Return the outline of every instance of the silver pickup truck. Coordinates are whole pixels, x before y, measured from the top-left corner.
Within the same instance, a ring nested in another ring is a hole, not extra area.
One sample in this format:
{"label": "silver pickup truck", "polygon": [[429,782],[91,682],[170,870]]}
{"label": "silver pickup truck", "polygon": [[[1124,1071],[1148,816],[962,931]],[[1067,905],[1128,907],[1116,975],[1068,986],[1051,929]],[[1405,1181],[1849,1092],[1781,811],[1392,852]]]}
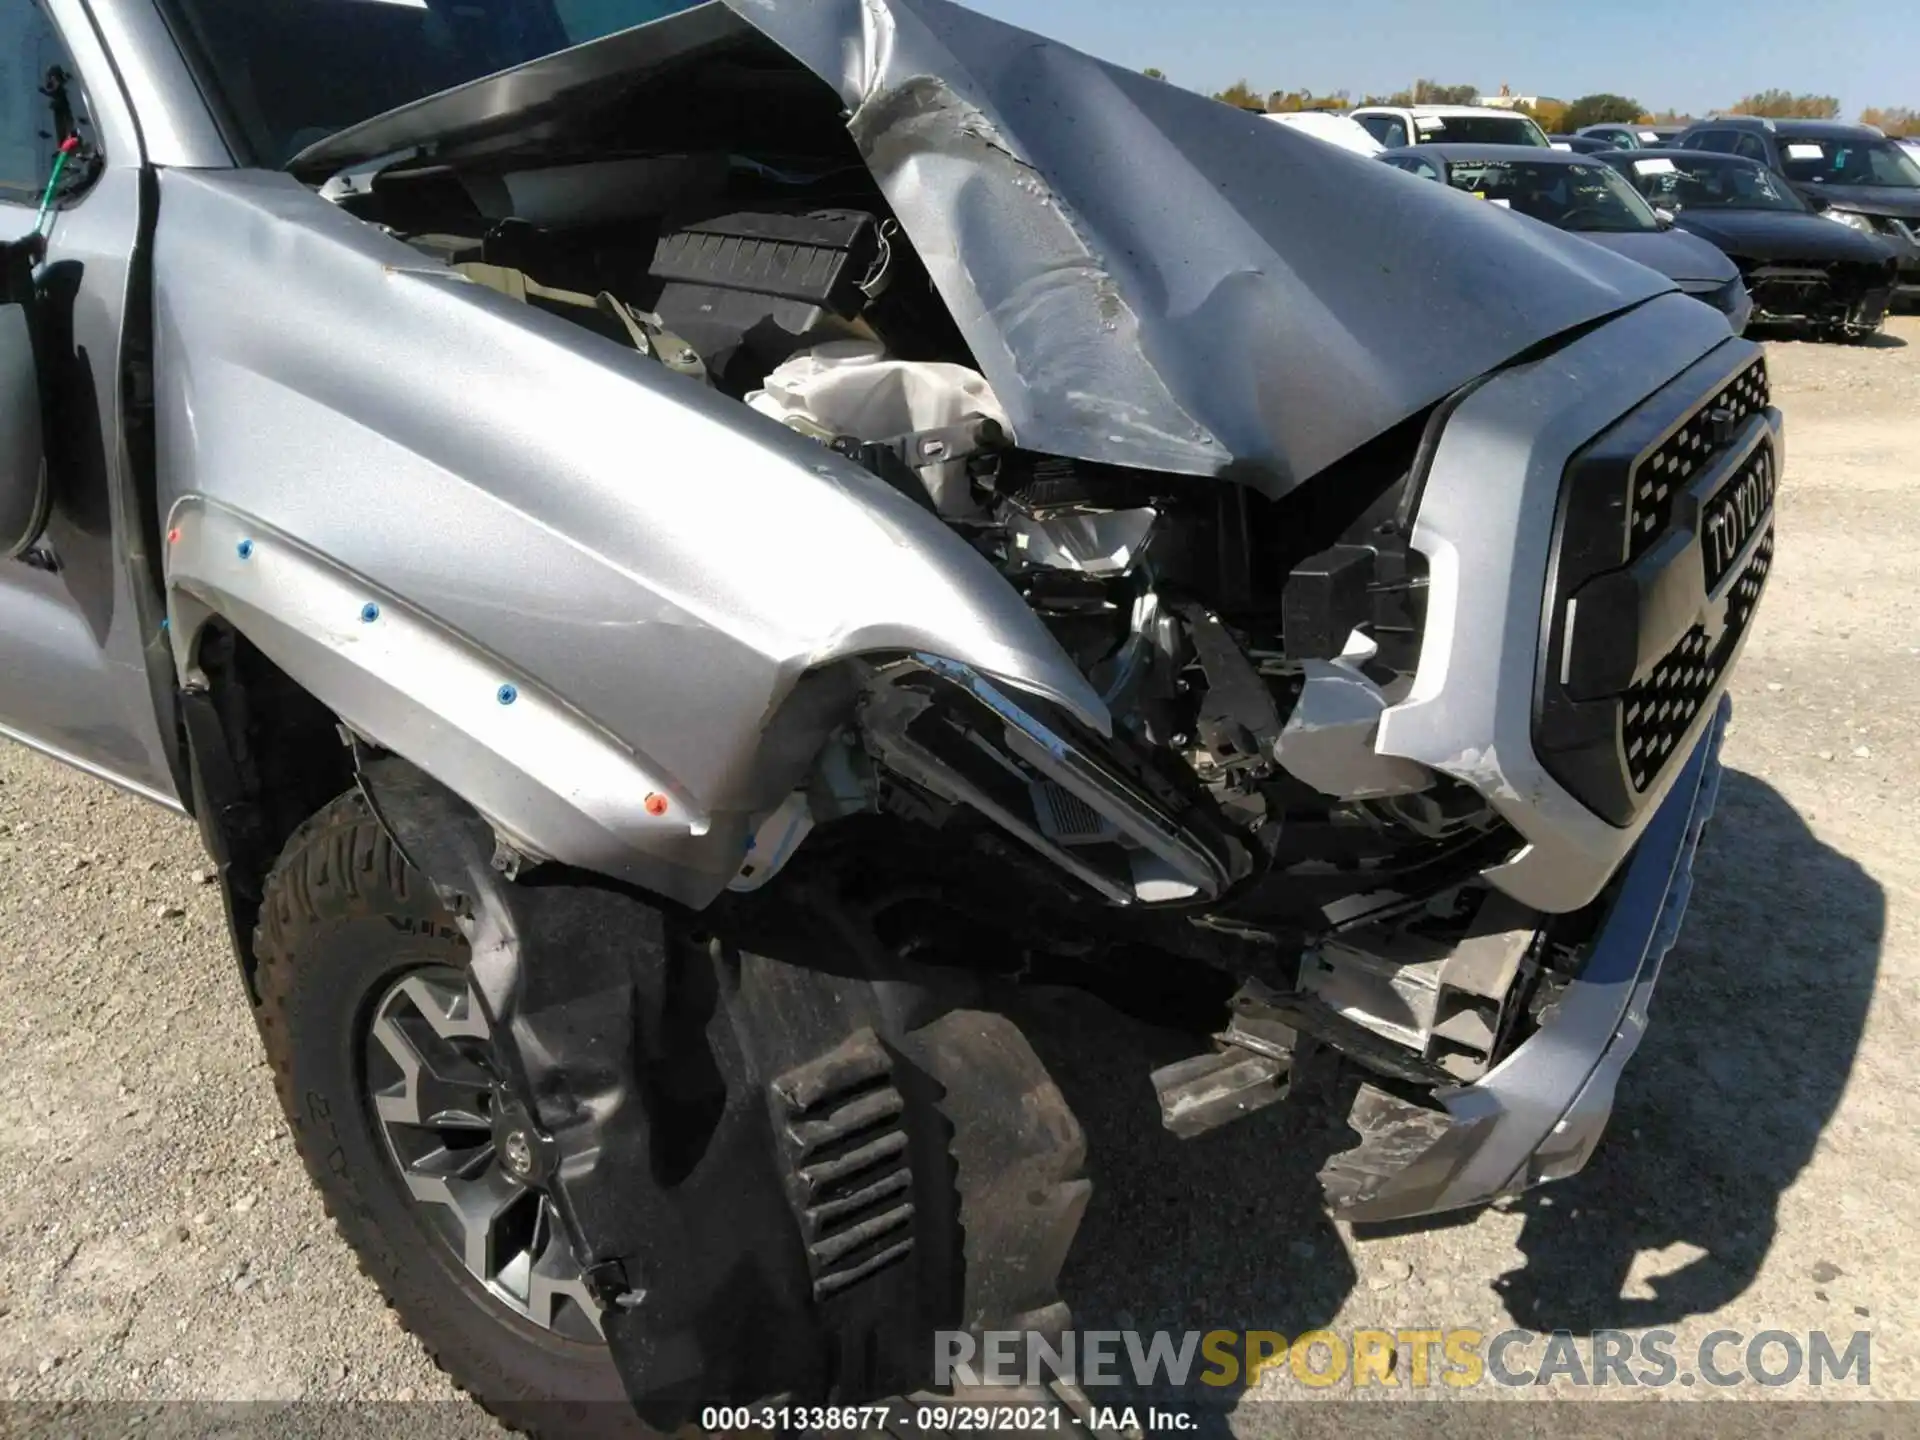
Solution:
{"label": "silver pickup truck", "polygon": [[7,131],[0,139],[0,732],[195,820],[223,884],[239,974],[302,1158],[363,1267],[455,1380],[509,1420],[584,1397],[669,1428],[718,1403],[902,1394],[928,1382],[937,1331],[1066,1327],[1058,1276],[1089,1194],[1083,1131],[1020,1027],[1022,981],[1144,1010],[1191,1035],[1191,1060],[1139,1072],[1142,1118],[1185,1138],[1310,1091],[1352,1106],[1322,1175],[1336,1212],[1377,1221],[1473,1206],[1579,1170],[1597,1142],[1686,906],[1736,663],[1769,571],[1782,438],[1761,350],[1661,276],[1576,239],[940,0],[458,0],[0,0]]}

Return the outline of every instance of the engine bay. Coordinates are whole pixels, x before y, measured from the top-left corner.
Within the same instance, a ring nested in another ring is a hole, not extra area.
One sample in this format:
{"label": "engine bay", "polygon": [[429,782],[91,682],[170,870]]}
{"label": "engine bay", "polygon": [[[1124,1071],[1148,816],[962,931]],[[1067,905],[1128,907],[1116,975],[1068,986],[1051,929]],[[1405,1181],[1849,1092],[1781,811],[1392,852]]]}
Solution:
{"label": "engine bay", "polygon": [[[1000,570],[1093,684],[1116,719],[1111,739],[919,655],[876,666],[863,696],[859,776],[764,825],[735,890],[764,887],[805,840],[814,865],[852,846],[862,869],[923,891],[900,942],[936,954],[986,930],[1027,969],[1083,967],[1141,947],[1194,960],[1292,997],[1288,1024],[1381,1052],[1383,1072],[1433,1084],[1483,1073],[1516,1023],[1519,956],[1532,972],[1548,947],[1528,936],[1450,1039],[1444,1005],[1418,1002],[1425,1021],[1407,1023],[1406,976],[1440,972],[1490,906],[1478,874],[1512,855],[1520,840],[1473,789],[1372,747],[1381,714],[1410,691],[1420,656],[1426,573],[1409,541],[1432,412],[1414,417],[1278,498],[1219,478],[1156,473],[1023,449],[924,265],[834,113],[786,104],[779,143],[733,121],[730,149],[636,149],[605,138],[456,157],[403,157],[334,178],[322,193],[472,281],[588,328],[851,459],[940,518]],[[699,72],[708,86],[730,83],[721,65]],[[699,131],[682,113],[667,137]]]}

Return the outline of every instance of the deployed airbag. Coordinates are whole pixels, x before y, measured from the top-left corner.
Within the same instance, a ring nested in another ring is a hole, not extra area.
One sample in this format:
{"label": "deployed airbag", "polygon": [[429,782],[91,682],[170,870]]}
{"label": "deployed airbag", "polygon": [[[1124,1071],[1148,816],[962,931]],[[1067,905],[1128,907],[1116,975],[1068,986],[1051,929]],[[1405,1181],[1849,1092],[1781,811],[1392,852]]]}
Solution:
{"label": "deployed airbag", "polygon": [[[885,441],[925,431],[946,429],[980,416],[1005,426],[1006,415],[984,379],[976,372],[958,365],[890,360],[876,342],[844,341],[822,345],[777,367],[768,377],[764,388],[747,396],[749,407],[820,439],[852,435],[868,441]],[[961,460],[927,466],[919,472],[938,510],[946,516],[962,515],[972,508],[965,462]]]}

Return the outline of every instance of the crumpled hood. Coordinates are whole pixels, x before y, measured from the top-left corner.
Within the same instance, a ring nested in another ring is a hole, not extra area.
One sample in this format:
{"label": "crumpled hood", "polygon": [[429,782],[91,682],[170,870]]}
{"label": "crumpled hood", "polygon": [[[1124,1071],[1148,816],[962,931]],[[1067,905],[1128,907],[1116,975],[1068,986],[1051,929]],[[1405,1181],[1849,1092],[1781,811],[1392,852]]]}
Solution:
{"label": "crumpled hood", "polygon": [[1461,386],[1554,335],[1671,289],[1656,273],[1325,143],[941,0],[728,0],[728,4],[840,91],[857,144],[911,236],[1026,446],[1085,458],[1194,474],[1230,474],[1278,495]]}
{"label": "crumpled hood", "polygon": [[854,139],[940,290],[1025,448],[1174,473],[1232,476],[1276,496],[1469,382],[1558,334],[1634,306],[1673,287],[1656,272],[1302,134],[940,0],[725,0],[559,54],[376,118],[296,157],[295,172],[310,175],[411,144],[503,136],[519,116],[542,126],[670,64],[699,64],[732,26],[758,31],[840,92]]}

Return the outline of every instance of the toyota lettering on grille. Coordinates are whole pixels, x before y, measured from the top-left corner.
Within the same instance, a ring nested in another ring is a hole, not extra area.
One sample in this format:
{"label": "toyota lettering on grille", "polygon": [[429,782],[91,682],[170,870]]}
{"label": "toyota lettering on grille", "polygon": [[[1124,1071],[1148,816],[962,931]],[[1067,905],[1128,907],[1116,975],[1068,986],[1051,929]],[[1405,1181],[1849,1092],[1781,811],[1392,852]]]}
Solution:
{"label": "toyota lettering on grille", "polygon": [[1708,592],[1714,592],[1772,509],[1775,492],[1775,468],[1771,445],[1763,445],[1746,468],[1713,496],[1703,509],[1702,538]]}

